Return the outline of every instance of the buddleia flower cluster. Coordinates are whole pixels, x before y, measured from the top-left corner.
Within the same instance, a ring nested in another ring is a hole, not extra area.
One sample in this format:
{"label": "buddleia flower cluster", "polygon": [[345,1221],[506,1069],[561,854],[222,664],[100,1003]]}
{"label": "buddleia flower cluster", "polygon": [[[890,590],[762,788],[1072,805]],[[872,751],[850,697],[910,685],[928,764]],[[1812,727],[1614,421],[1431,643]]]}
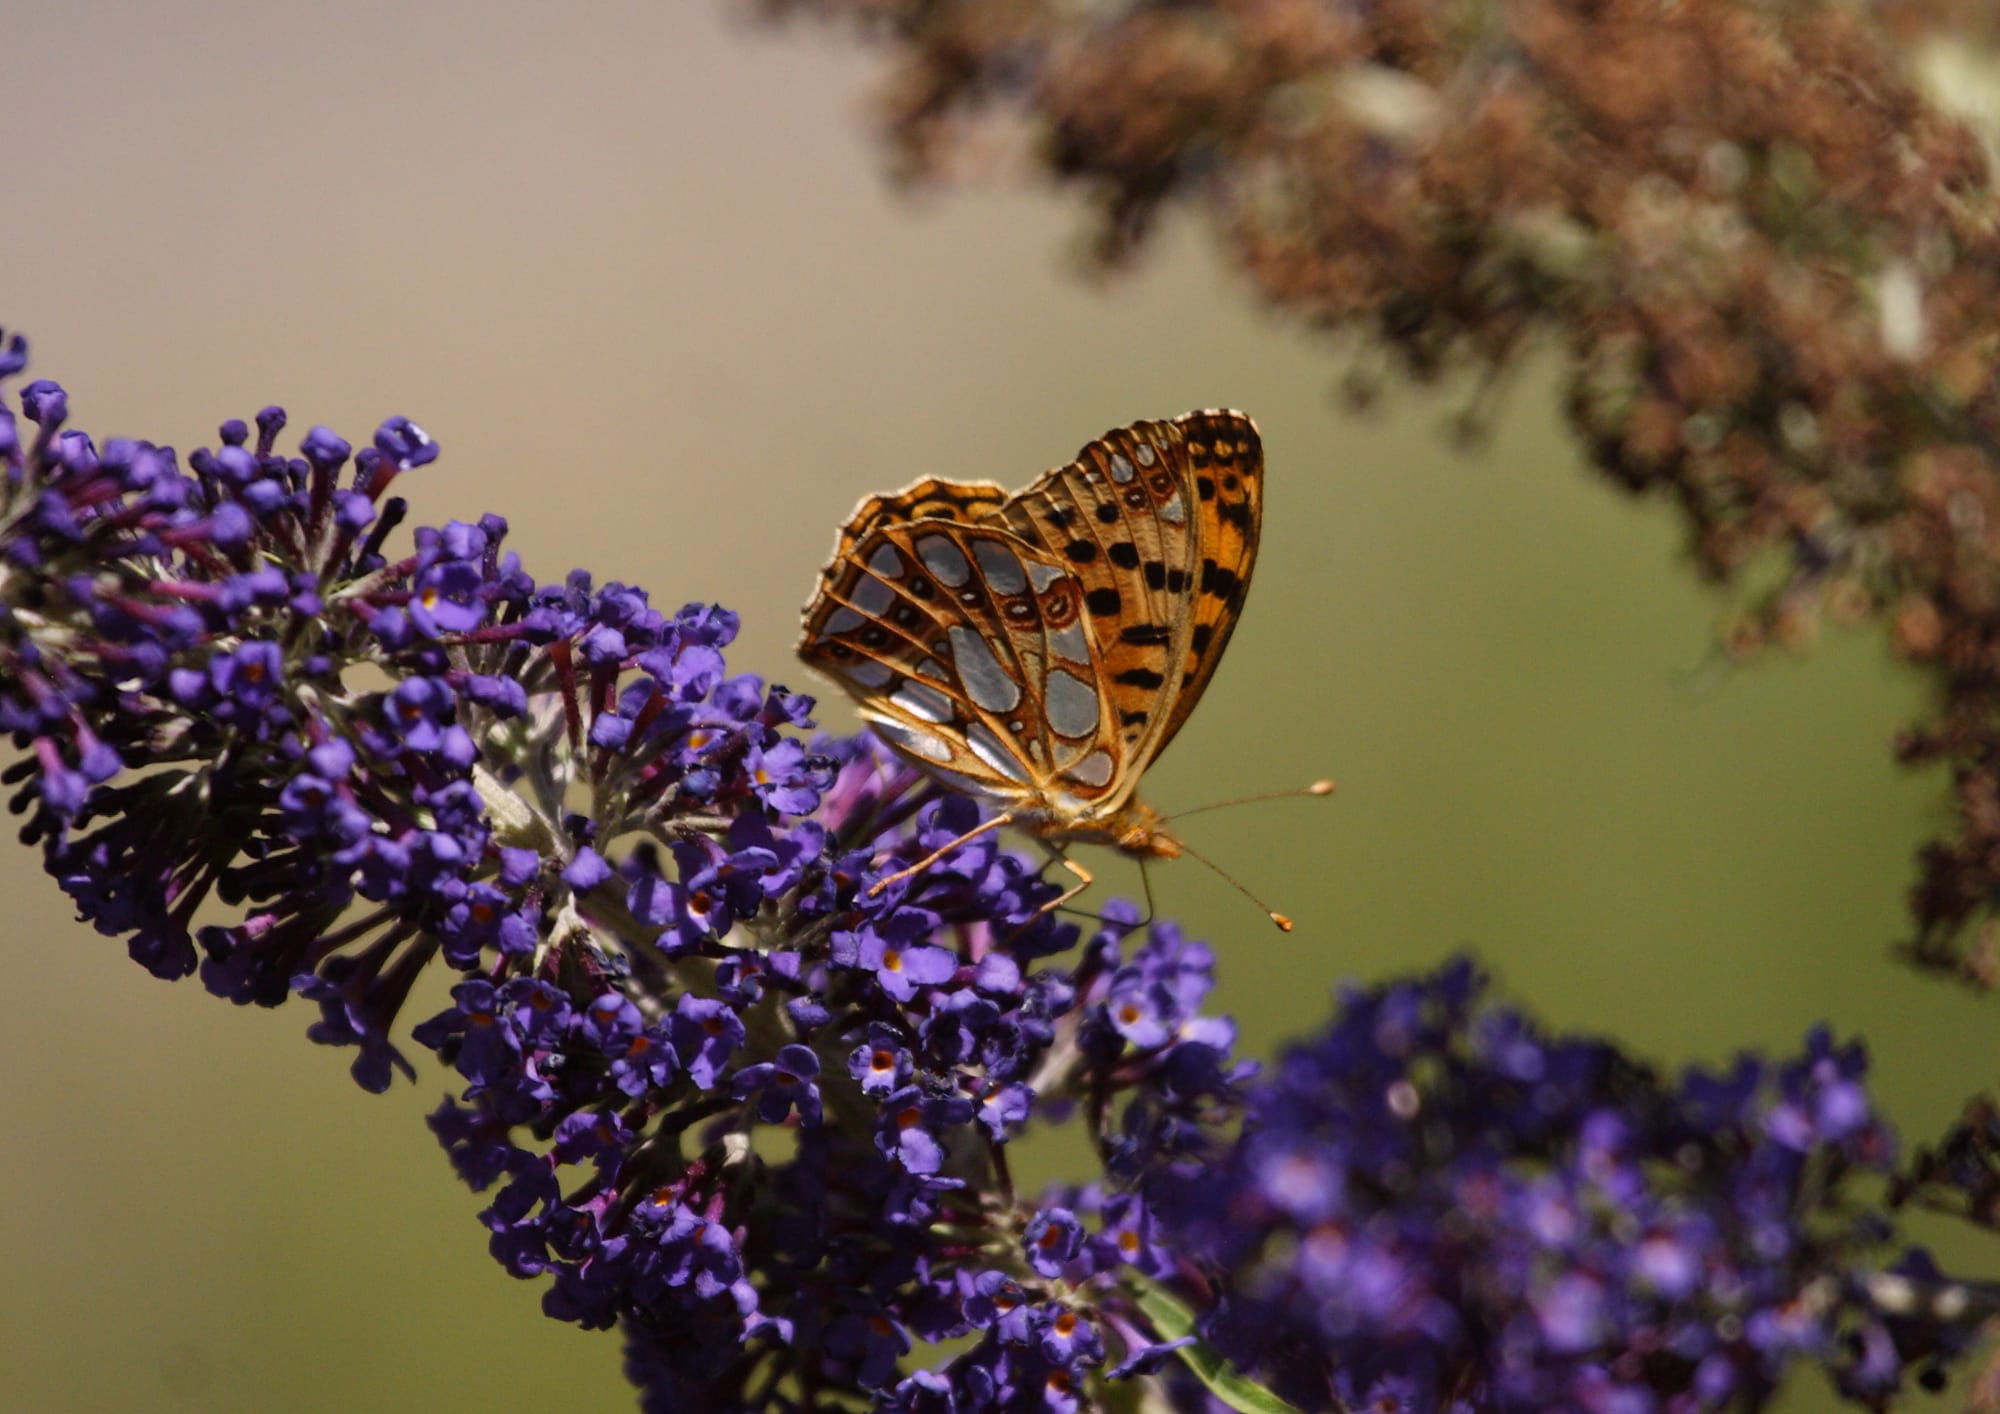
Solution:
{"label": "buddleia flower cluster", "polygon": [[[810,699],[727,666],[736,617],[707,603],[665,612],[632,586],[530,577],[497,517],[408,529],[399,484],[438,454],[417,424],[394,417],[361,449],[316,426],[285,451],[286,414],[270,407],[193,453],[75,430],[63,389],[41,380],[0,405],[0,723],[18,748],[9,803],[81,917],[160,978],[189,977],[237,1004],[312,1003],[311,1039],[350,1051],[356,1081],[377,1091],[424,1066],[450,1086],[430,1120],[505,1271],[537,1282],[551,1318],[622,1332],[625,1365],[647,1409],[951,1411],[1295,1408],[1703,1409],[1762,1395],[1798,1363],[1819,1364],[1864,1405],[1958,1355],[1989,1302],[1907,1253],[1858,1182],[1887,1172],[1893,1146],[1863,1089],[1861,1052],[1814,1037],[1798,1059],[1666,1083],[1601,1042],[1550,1039],[1484,998],[1469,966],[1340,997],[1332,1024],[1265,1073],[1237,1055],[1234,1024],[1205,1010],[1217,963],[1211,949],[1115,900],[1089,928],[1048,908],[1059,887],[985,833],[905,878],[902,867],[964,835],[982,816],[862,739],[814,734]],[[1009,1154],[1028,1129],[1066,1124],[1087,1136],[1093,1170],[1041,1194],[1017,1190]],[[405,1016],[416,980],[433,966],[457,977],[442,1013]],[[1,343],[0,377],[25,372],[20,338]]]}

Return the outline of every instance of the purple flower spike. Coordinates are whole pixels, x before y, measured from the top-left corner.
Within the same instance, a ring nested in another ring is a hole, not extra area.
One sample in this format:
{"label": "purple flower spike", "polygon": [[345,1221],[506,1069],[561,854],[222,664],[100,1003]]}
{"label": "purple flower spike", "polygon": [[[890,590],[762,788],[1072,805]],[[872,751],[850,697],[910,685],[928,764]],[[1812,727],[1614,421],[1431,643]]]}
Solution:
{"label": "purple flower spike", "polygon": [[[350,1048],[354,1079],[373,1091],[412,1071],[405,1033],[453,1078],[430,1123],[504,1271],[540,1282],[549,1316],[618,1335],[648,1410],[1004,1413],[1208,1404],[1182,1359],[1193,1339],[1301,1409],[1669,1414],[1768,1402],[1789,1369],[1816,1364],[1843,1397],[1872,1408],[1963,1359],[2000,1301],[1890,1242],[1896,1217],[1874,1195],[1896,1148],[1866,1089],[1866,1053],[1816,1031],[1798,1056],[1665,1079],[1601,1041],[1555,1036],[1487,998],[1471,964],[1340,995],[1332,1023],[1260,1072],[1210,1005],[1217,953],[1116,899],[1090,934],[1046,909],[1061,887],[990,831],[877,892],[876,885],[982,822],[981,805],[924,778],[871,737],[812,736],[811,699],[729,666],[737,617],[707,603],[662,609],[637,585],[528,574],[497,515],[415,526],[399,489],[439,448],[414,422],[392,417],[361,447],[314,427],[288,453],[282,409],[222,421],[216,445],[188,453],[71,427],[68,394],[44,381],[0,397],[0,723],[17,749],[9,803],[80,914],[162,979],[189,975],[236,1004],[307,1003],[314,1041]],[[1994,1212],[2000,1121],[1976,1111],[1891,1196]],[[1015,1138],[1068,1124],[1092,1167],[1074,1183],[1031,1192]],[[921,540],[890,577],[912,605],[956,562]],[[450,970],[449,1004],[425,1020],[403,1014],[433,966]],[[1164,34],[1201,7],[1151,6],[1140,18]],[[25,344],[0,337],[0,381],[24,372]]]}

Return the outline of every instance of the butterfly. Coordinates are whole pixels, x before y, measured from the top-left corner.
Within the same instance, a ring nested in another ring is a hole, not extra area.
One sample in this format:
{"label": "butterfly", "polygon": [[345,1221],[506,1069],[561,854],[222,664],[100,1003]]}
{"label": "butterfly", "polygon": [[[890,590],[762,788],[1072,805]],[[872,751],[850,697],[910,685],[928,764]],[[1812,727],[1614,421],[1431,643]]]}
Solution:
{"label": "butterfly", "polygon": [[[1263,454],[1256,424],[1240,411],[1202,410],[1110,431],[1021,491],[932,477],[863,501],[845,526],[804,615],[799,656],[848,690],[877,734],[901,757],[947,785],[998,804],[1000,813],[893,879],[915,873],[977,834],[1013,823],[1051,843],[1100,842],[1137,857],[1176,857],[1186,849],[1135,792],[1141,776],[1183,726],[1211,678],[1240,615],[1256,556],[1261,521]],[[1089,873],[1056,852],[1080,881],[1058,904],[1090,884]]]}

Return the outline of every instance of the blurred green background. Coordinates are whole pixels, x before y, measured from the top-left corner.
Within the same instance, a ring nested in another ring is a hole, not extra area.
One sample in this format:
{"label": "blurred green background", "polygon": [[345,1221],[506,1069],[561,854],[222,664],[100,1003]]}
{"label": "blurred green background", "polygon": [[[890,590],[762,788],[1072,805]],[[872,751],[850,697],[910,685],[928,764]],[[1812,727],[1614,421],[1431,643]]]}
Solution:
{"label": "blurred green background", "polygon": [[[1992,1072],[1989,1006],[1890,963],[1912,851],[1937,811],[1942,782],[1898,773],[1887,740],[1921,701],[1873,634],[1830,638],[1811,658],[1722,671],[1709,649],[1727,600],[1692,583],[1668,509],[1622,498],[1591,479],[1558,428],[1551,368],[1527,369],[1483,450],[1458,453],[1445,432],[1463,390],[1395,394],[1370,417],[1341,412],[1331,351],[1260,314],[1193,224],[1175,223],[1134,275],[1078,279],[1079,215],[1041,189],[898,197],[865,130],[872,58],[812,30],[753,30],[723,5],[92,3],[5,12],[11,180],[0,319],[34,339],[36,373],[70,386],[79,426],[192,447],[271,400],[360,441],[388,413],[413,415],[443,443],[443,460],[403,484],[418,522],[502,512],[530,569],[549,580],[576,566],[647,586],[662,606],[712,597],[744,614],[733,666],[801,684],[790,650],[797,608],[854,500],[927,472],[1020,484],[1110,425],[1221,403],[1251,410],[1267,436],[1270,493],[1260,574],[1226,666],[1145,793],[1164,809],[1335,775],[1334,801],[1287,801],[1190,823],[1189,837],[1300,922],[1288,939],[1192,862],[1156,872],[1161,907],[1221,949],[1220,1006],[1241,1016],[1253,1055],[1322,1019],[1333,982],[1420,968],[1470,946],[1549,1024],[1605,1031],[1667,1064],[1717,1060],[1739,1045],[1789,1047],[1818,1019],[1872,1041],[1879,1094],[1907,1135],[1933,1134]],[[25,849],[3,854],[10,984],[1,1003],[0,1407],[19,1411],[619,1407],[629,1402],[613,1337],[556,1325],[487,1258],[475,1210],[422,1125],[442,1077],[370,1098],[347,1080],[346,1057],[305,1043],[306,1009],[251,1013],[151,979],[71,917]],[[1990,1273],[1996,1252],[1958,1248]]]}

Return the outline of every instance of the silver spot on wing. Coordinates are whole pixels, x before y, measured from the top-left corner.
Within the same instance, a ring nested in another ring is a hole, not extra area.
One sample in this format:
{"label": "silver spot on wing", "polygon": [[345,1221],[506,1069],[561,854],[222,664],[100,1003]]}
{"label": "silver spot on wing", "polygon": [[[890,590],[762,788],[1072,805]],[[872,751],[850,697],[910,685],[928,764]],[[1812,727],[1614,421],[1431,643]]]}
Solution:
{"label": "silver spot on wing", "polygon": [[1150,467],[1155,464],[1156,456],[1155,449],[1150,442],[1140,441],[1134,451],[1134,457],[1140,467]]}
{"label": "silver spot on wing", "polygon": [[888,664],[873,660],[867,660],[841,669],[845,676],[871,690],[878,689],[885,685],[895,676]]}
{"label": "silver spot on wing", "polygon": [[1186,519],[1186,509],[1181,494],[1177,493],[1159,508],[1159,516],[1170,524],[1179,525],[1184,524]]}
{"label": "silver spot on wing", "polygon": [[1090,661],[1088,644],[1081,620],[1076,620],[1063,628],[1052,632],[1048,635],[1049,643],[1059,656],[1069,661],[1087,665]]}
{"label": "silver spot on wing", "polygon": [[1066,572],[1059,566],[1033,561],[1025,563],[1027,576],[1036,593],[1042,593],[1052,584],[1064,576]]}
{"label": "silver spot on wing", "polygon": [[869,616],[878,616],[885,612],[895,600],[895,593],[887,582],[868,574],[858,576],[850,598],[854,607]]}
{"label": "silver spot on wing", "polygon": [[1067,777],[1087,786],[1102,787],[1110,781],[1113,766],[1112,759],[1106,751],[1100,749],[1091,753],[1064,773]]}
{"label": "silver spot on wing", "polygon": [[947,696],[926,684],[913,680],[906,680],[893,694],[890,701],[916,716],[935,723],[949,722],[955,714],[955,705]]}
{"label": "silver spot on wing", "polygon": [[1000,774],[1016,782],[1026,784],[1027,776],[1018,758],[982,723],[975,723],[966,733],[967,741],[976,756],[987,765]]}
{"label": "silver spot on wing", "polygon": [[901,555],[893,545],[884,543],[870,557],[866,565],[872,573],[883,579],[899,578],[904,572],[904,564]]}
{"label": "silver spot on wing", "polygon": [[1044,710],[1050,726],[1061,736],[1072,738],[1084,737],[1094,733],[1099,721],[1099,704],[1096,691],[1092,686],[1064,670],[1056,669],[1048,674],[1045,686]]}
{"label": "silver spot on wing", "polygon": [[991,781],[973,777],[961,772],[941,767],[932,768],[932,775],[944,784],[967,794],[991,797],[997,794]]}
{"label": "silver spot on wing", "polygon": [[1135,474],[1131,461],[1122,453],[1114,452],[1110,459],[1110,475],[1112,480],[1121,485],[1130,482]]}
{"label": "silver spot on wing", "polygon": [[970,566],[961,551],[948,538],[932,535],[916,540],[915,548],[919,557],[934,576],[947,587],[956,588],[966,583],[970,576]]}
{"label": "silver spot on wing", "polygon": [[993,541],[982,539],[974,542],[974,555],[987,582],[993,589],[1002,594],[1018,594],[1025,588],[1027,583],[1019,560],[1003,546]]}
{"label": "silver spot on wing", "polygon": [[823,627],[822,633],[828,636],[846,633],[862,626],[866,621],[862,614],[847,605],[838,605],[828,617]]}
{"label": "silver spot on wing", "polygon": [[986,642],[974,631],[962,625],[952,625],[948,631],[952,656],[967,694],[977,706],[984,710],[997,713],[1011,711],[1020,701],[1020,687],[1003,667]]}
{"label": "silver spot on wing", "polygon": [[939,763],[947,763],[954,757],[951,748],[944,740],[930,733],[911,728],[903,724],[876,717],[874,721],[877,730],[894,745],[926,760]]}

